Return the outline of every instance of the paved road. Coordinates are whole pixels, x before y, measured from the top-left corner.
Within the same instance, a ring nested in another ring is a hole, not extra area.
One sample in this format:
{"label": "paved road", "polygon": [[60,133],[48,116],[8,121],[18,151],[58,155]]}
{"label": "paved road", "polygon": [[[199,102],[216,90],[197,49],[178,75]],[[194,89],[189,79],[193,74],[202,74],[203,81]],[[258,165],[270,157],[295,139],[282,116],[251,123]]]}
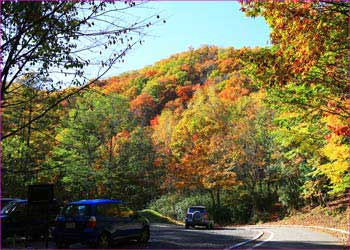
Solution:
{"label": "paved road", "polygon": [[254,226],[249,228],[265,232],[264,235],[256,241],[239,248],[240,249],[253,249],[260,250],[264,249],[281,250],[303,249],[324,250],[344,250],[345,248],[342,240],[331,235],[330,234],[313,229],[299,227],[288,227],[284,226],[280,227],[262,227]]}
{"label": "paved road", "polygon": [[253,231],[242,229],[244,228],[224,229],[216,229],[212,230],[200,229],[186,229],[182,226],[164,225],[156,225],[151,228],[151,233],[152,231],[150,242],[147,248],[150,249],[162,249],[166,248],[177,249],[224,249],[229,247],[239,242],[245,241],[251,239],[258,233]]}
{"label": "paved road", "polygon": [[[344,249],[338,239],[326,233],[314,231],[309,229],[299,228],[273,227],[248,227],[249,230],[242,228],[230,228],[210,230],[200,229],[185,229],[181,226],[162,224],[156,224],[151,226],[151,239],[147,245],[141,247],[135,243],[125,243],[114,246],[113,248],[122,249],[213,249],[229,249],[236,245],[236,249],[271,249],[275,250],[280,249],[316,249],[320,250],[331,249]],[[261,230],[265,234],[258,240],[237,248],[237,244],[247,241],[255,237]],[[39,242],[34,242],[31,247],[35,249],[40,249],[44,248],[44,244]],[[87,247],[79,244],[74,244],[69,247],[75,249]],[[23,242],[17,242],[15,248],[24,248]],[[14,248],[10,243],[2,247],[5,248]],[[55,248],[54,243],[50,241],[49,248]]]}

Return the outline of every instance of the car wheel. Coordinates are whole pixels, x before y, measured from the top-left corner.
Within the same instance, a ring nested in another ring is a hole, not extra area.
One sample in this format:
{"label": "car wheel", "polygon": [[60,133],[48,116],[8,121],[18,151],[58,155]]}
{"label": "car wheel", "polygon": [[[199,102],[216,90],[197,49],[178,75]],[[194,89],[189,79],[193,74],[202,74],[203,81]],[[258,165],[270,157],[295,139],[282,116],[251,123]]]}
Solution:
{"label": "car wheel", "polygon": [[150,231],[148,227],[144,227],[139,238],[138,242],[142,244],[146,244],[149,240],[150,236]]}
{"label": "car wheel", "polygon": [[189,225],[187,224],[185,224],[185,228],[188,229],[189,229]]}
{"label": "car wheel", "polygon": [[96,247],[99,248],[107,248],[111,246],[111,240],[110,236],[106,233],[102,233],[99,237],[97,241]]}

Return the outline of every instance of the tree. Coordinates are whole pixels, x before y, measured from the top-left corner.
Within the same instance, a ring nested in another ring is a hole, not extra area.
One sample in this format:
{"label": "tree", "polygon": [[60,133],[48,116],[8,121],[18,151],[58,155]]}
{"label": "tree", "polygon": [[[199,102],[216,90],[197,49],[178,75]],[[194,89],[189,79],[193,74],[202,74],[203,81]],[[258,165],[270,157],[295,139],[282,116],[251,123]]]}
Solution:
{"label": "tree", "polygon": [[243,1],[243,10],[250,16],[262,15],[272,28],[271,37],[273,44],[272,48],[266,48],[248,53],[248,66],[251,70],[251,77],[259,82],[262,86],[275,87],[279,90],[279,101],[292,106],[299,106],[308,112],[313,110],[326,114],[335,114],[342,118],[345,125],[348,121],[350,112],[348,108],[350,87],[348,77],[348,22],[350,6],[349,2],[319,1],[303,2],[291,1],[279,2],[269,1],[263,2],[262,1]]}
{"label": "tree", "polygon": [[139,119],[142,126],[144,126],[148,125],[150,120],[156,115],[156,104],[153,97],[146,93],[142,93],[133,100],[130,102],[131,106],[130,108],[132,112],[133,112],[135,117]]}
{"label": "tree", "polygon": [[[348,176],[349,169],[345,167],[347,158],[342,152],[346,151],[350,136],[350,113],[349,56],[349,17],[350,3],[343,1],[321,1],[304,2],[292,1],[277,2],[273,1],[243,1],[242,9],[250,16],[262,15],[272,29],[271,36],[273,47],[254,50],[246,54],[247,69],[252,79],[268,89],[268,98],[273,107],[281,114],[294,114],[288,125],[289,129],[307,126],[309,131],[313,131],[316,123],[325,126],[317,131],[322,139],[312,140],[309,150],[305,150],[301,142],[296,143],[294,152],[299,150],[310,153],[312,159],[307,163],[302,163],[298,165],[307,169],[310,175],[310,164],[316,169],[312,173],[313,177],[306,181],[309,191],[319,194],[320,197],[330,190],[332,194],[349,189]],[[314,179],[318,177],[323,180],[316,185]],[[337,153],[338,160],[335,159],[331,150]],[[327,129],[329,134],[326,141],[324,137]],[[291,133],[289,139],[297,139]],[[310,186],[319,190],[310,190]],[[316,147],[319,153],[314,153]]]}
{"label": "tree", "polygon": [[229,113],[223,102],[221,102],[217,95],[213,86],[206,89],[201,89],[197,91],[187,110],[183,112],[181,120],[177,124],[173,131],[171,141],[171,146],[175,161],[168,165],[169,177],[169,182],[181,189],[203,189],[211,192],[213,207],[216,205],[220,206],[220,194],[223,190],[232,188],[236,183],[235,174],[232,168],[232,146],[230,138],[227,134]]}
{"label": "tree", "polygon": [[[125,3],[115,2],[23,2],[4,1],[2,5],[1,17],[2,45],[1,103],[3,109],[15,104],[14,99],[16,88],[11,87],[30,72],[34,73],[38,78],[52,78],[40,86],[40,90],[54,91],[68,85],[78,86],[73,93],[57,92],[56,99],[25,123],[4,134],[1,138],[6,138],[16,133],[47,114],[57,104],[97,81],[117,62],[122,61],[127,52],[134,46],[142,42],[145,28],[157,22],[158,16],[151,16],[145,19],[131,20],[126,19],[122,12],[137,5],[131,1],[125,1]],[[97,72],[97,75],[88,75],[87,72]],[[23,97],[23,101],[28,101]]]}
{"label": "tree", "polygon": [[116,195],[117,191],[113,187],[119,183],[118,162],[117,164],[118,150],[119,134],[129,129],[132,124],[131,114],[129,112],[129,105],[127,99],[118,95],[112,95],[106,96],[92,92],[88,92],[78,99],[75,105],[70,111],[64,126],[60,130],[56,138],[59,143],[54,147],[45,164],[47,171],[42,169],[42,178],[61,186],[64,190],[73,192],[76,198],[91,197],[95,195],[108,193],[111,197]]}
{"label": "tree", "polygon": [[[41,120],[28,126],[12,137],[2,142],[3,150],[2,159],[3,185],[2,187],[4,192],[11,192],[11,196],[16,196],[21,197],[25,192],[25,185],[38,182],[38,175],[47,155],[52,149],[56,142],[55,137],[57,124],[67,111],[63,109],[63,106],[59,105],[46,114],[46,119]],[[55,95],[39,89],[37,85],[40,85],[46,79],[41,79],[33,75],[29,75],[19,83],[12,86],[15,90],[16,95],[12,100],[17,104],[7,107],[2,114],[4,118],[2,125],[2,129],[9,131],[28,122],[33,117],[37,115],[41,109],[48,105],[55,99]],[[26,101],[21,98],[24,97]],[[17,183],[18,180],[21,184]],[[68,88],[66,91],[69,92]]]}
{"label": "tree", "polygon": [[151,138],[150,137],[150,131],[141,127],[136,127],[130,134],[128,138],[121,146],[118,157],[118,166],[117,171],[119,171],[120,176],[119,197],[124,200],[126,200],[132,204],[135,208],[140,209],[145,208],[145,205],[159,194],[159,189],[163,179],[163,170],[154,164],[156,153],[153,147]]}

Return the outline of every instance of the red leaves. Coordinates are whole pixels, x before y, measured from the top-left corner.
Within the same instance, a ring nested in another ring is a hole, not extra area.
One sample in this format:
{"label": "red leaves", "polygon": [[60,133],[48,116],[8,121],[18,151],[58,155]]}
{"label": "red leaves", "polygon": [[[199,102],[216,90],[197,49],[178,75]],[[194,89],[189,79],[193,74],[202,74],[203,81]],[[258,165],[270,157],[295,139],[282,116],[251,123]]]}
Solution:
{"label": "red leaves", "polygon": [[136,117],[142,119],[143,123],[148,123],[149,121],[154,115],[156,111],[156,106],[157,106],[153,98],[153,97],[146,93],[141,93],[137,98],[132,101],[131,102],[130,109],[134,114]]}
{"label": "red leaves", "polygon": [[332,133],[334,133],[339,136],[350,136],[350,125],[336,125],[334,126],[328,125],[328,128],[334,132]]}
{"label": "red leaves", "polygon": [[163,161],[163,159],[159,157],[158,157],[156,158],[155,158],[153,162],[153,166],[158,167],[162,165]]}
{"label": "red leaves", "polygon": [[134,111],[138,109],[142,109],[144,107],[153,108],[155,107],[155,103],[153,99],[153,97],[146,93],[141,93],[137,98],[132,101],[131,102],[131,110]]}
{"label": "red leaves", "polygon": [[198,89],[199,85],[188,85],[186,86],[181,86],[177,87],[176,92],[177,96],[183,101],[187,101],[192,98],[194,92]]}
{"label": "red leaves", "polygon": [[150,126],[153,127],[157,125],[158,125],[159,121],[159,115],[156,116],[152,119],[150,121]]}

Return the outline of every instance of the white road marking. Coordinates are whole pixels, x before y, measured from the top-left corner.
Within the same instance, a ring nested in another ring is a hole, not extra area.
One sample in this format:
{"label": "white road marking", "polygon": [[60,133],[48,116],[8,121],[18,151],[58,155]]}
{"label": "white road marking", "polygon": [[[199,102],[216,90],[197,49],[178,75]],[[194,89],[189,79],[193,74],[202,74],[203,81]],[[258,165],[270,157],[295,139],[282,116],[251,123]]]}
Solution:
{"label": "white road marking", "polygon": [[267,232],[270,234],[269,238],[256,244],[255,245],[248,249],[246,250],[251,250],[264,244],[267,242],[272,240],[274,236],[274,233],[270,231],[266,230],[266,232]]}
{"label": "white road marking", "polygon": [[258,232],[258,234],[254,237],[251,239],[241,242],[238,243],[223,250],[229,250],[237,248],[243,245],[247,244],[256,240],[261,237],[264,233],[265,232],[250,229],[244,228],[242,229],[247,230]]}
{"label": "white road marking", "polygon": [[339,229],[326,227],[318,226],[305,226],[303,227],[313,228],[322,229],[338,232],[343,234],[347,234],[350,235],[350,232],[348,231],[343,230]]}

